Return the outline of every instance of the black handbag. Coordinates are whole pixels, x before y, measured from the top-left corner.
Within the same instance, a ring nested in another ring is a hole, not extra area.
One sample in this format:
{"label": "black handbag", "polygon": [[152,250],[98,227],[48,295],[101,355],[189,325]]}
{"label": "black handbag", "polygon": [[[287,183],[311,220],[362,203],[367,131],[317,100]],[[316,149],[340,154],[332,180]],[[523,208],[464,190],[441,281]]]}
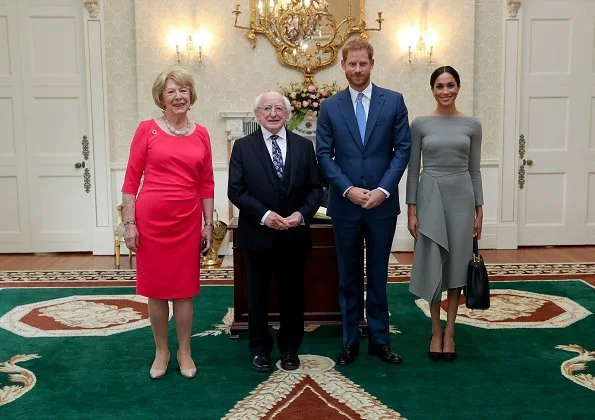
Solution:
{"label": "black handbag", "polygon": [[468,265],[467,280],[466,287],[464,287],[464,292],[466,300],[466,306],[470,309],[489,309],[490,305],[490,291],[488,275],[483,258],[479,253],[478,246],[478,241],[476,237],[473,237],[473,255]]}

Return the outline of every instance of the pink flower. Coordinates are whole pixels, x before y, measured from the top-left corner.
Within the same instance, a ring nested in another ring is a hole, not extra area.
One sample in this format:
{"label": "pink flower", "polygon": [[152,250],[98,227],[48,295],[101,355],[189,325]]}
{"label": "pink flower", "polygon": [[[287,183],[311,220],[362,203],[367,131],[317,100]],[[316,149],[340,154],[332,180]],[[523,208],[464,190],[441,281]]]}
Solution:
{"label": "pink flower", "polygon": [[312,105],[314,108],[318,107],[319,105],[319,103],[317,102],[313,102]]}
{"label": "pink flower", "polygon": [[309,101],[304,100],[302,103],[303,108],[304,107],[307,107],[309,105]]}
{"label": "pink flower", "polygon": [[313,85],[309,85],[307,89],[309,90],[307,91],[314,92],[316,91],[316,87]]}

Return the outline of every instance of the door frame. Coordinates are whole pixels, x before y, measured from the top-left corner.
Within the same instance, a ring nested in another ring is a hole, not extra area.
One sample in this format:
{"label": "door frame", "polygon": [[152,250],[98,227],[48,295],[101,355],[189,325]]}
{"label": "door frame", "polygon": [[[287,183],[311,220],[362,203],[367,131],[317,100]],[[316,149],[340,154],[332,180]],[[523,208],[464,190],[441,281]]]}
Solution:
{"label": "door frame", "polygon": [[93,160],[92,192],[94,192],[94,220],[92,244],[91,249],[94,255],[114,255],[114,242],[112,210],[114,207],[111,196],[110,151],[108,124],[108,117],[104,20],[104,11],[99,0],[80,0],[81,5],[84,9],[83,16],[84,48],[85,66],[86,75],[89,141],[92,146]]}
{"label": "door frame", "polygon": [[518,149],[520,132],[522,59],[522,48],[523,36],[522,29],[523,14],[522,6],[523,0],[507,0],[508,11],[503,26],[502,112],[502,139],[500,153],[498,203],[498,232],[497,237],[498,249],[518,249],[518,209],[519,197],[518,182],[519,178],[518,169]]}

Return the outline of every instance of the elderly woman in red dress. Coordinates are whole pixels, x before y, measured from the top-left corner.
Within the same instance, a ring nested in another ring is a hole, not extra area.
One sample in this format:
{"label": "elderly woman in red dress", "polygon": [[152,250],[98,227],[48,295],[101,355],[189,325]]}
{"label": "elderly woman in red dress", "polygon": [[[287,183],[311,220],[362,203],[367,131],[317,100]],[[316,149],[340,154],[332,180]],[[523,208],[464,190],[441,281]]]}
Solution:
{"label": "elderly woman in red dress", "polygon": [[182,377],[193,378],[198,370],[191,356],[190,342],[193,314],[193,297],[199,293],[200,254],[207,255],[212,243],[214,183],[210,139],[206,128],[190,121],[188,114],[197,97],[192,76],[185,68],[176,67],[161,73],[155,80],[152,90],[154,102],[164,112],[162,117],[140,122],[133,139],[122,192],[126,246],[137,254],[137,293],[148,297],[149,315],[156,347],[155,358],[149,372],[151,379],[159,379],[166,374],[170,356],[168,341],[169,300],[173,301],[173,311],[178,341],[177,359]]}

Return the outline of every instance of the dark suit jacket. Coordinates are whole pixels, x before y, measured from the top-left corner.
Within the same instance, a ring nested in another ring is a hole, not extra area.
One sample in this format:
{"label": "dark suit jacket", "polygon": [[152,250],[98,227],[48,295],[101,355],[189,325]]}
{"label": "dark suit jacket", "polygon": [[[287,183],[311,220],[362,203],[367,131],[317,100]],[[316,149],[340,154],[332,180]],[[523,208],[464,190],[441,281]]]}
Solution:
{"label": "dark suit jacket", "polygon": [[[289,176],[284,188],[275,174],[273,164],[263,138],[262,130],[260,128],[251,134],[236,141],[232,150],[229,169],[228,196],[231,202],[239,209],[238,234],[237,245],[240,249],[256,251],[280,245],[295,248],[310,248],[311,244],[309,224],[319,207],[322,194],[321,177],[313,146],[311,141],[287,130],[287,153],[285,166]],[[298,210],[304,218],[305,225],[284,231],[277,231],[260,224],[263,217],[267,210],[275,211],[285,218]]]}
{"label": "dark suit jacket", "polygon": [[[316,152],[320,166],[330,185],[328,215],[332,217],[353,220],[361,218],[364,212],[368,211],[367,217],[379,219],[395,218],[400,213],[398,191],[398,183],[408,163],[411,145],[407,108],[400,93],[373,85],[372,94],[366,127],[365,140],[363,146],[359,132],[352,101],[348,88],[340,92],[323,102],[317,122]],[[343,197],[343,193],[350,186],[362,187],[370,190],[380,187],[389,192],[390,196],[379,206],[371,210],[365,210]]]}

